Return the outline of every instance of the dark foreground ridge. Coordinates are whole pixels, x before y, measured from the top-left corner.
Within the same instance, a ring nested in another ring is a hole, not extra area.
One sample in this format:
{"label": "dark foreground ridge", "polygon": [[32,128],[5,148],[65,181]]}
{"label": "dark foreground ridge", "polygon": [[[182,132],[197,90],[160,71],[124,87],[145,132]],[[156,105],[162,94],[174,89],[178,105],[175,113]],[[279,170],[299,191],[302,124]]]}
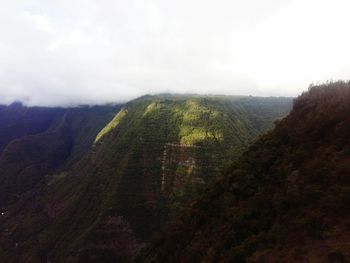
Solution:
{"label": "dark foreground ridge", "polygon": [[154,239],[152,245],[145,248],[134,262],[318,262],[331,263],[350,262],[350,87],[349,83],[338,82],[311,88],[295,100],[293,109],[289,116],[282,120],[273,131],[261,137],[224,176],[213,185],[209,186],[206,192],[172,220],[158,237]]}

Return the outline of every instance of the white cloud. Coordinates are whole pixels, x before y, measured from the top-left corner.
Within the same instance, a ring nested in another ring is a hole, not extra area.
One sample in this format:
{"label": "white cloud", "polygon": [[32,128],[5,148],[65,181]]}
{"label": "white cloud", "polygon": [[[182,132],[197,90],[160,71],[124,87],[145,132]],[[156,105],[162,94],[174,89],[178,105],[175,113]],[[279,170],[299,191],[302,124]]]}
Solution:
{"label": "white cloud", "polygon": [[344,0],[271,0],[263,1],[195,0],[191,1],[149,0],[124,1],[120,0],[79,0],[73,1],[13,0],[3,4],[0,13],[0,103],[8,103],[17,99],[26,100],[28,104],[51,105],[85,103],[99,103],[128,99],[147,93],[174,92],[271,95],[297,95],[312,82],[349,77],[350,67],[349,37],[347,33],[350,18],[347,14],[350,4]]}
{"label": "white cloud", "polygon": [[39,30],[49,33],[53,33],[54,31],[54,30],[47,16],[39,15],[32,14],[28,12],[23,12],[23,14],[19,17],[21,17],[26,20],[28,20],[24,22],[28,22],[33,24],[36,25]]}
{"label": "white cloud", "polygon": [[51,44],[50,44],[48,48],[50,51],[54,51],[66,45],[69,46],[69,45],[79,47],[79,46],[90,45],[93,41],[92,37],[87,34],[83,31],[73,31],[62,35],[56,40]]}

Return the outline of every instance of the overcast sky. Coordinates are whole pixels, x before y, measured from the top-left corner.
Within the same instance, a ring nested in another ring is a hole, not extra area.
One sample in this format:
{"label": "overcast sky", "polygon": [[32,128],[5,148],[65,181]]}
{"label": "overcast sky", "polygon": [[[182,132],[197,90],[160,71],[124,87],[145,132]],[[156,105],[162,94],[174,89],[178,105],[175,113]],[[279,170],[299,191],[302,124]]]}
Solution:
{"label": "overcast sky", "polygon": [[144,94],[166,92],[257,95],[268,96],[295,96],[306,90],[309,84],[328,80],[349,79],[350,69],[350,0],[162,0],[0,0],[0,103],[9,103],[18,99],[30,105],[61,105],[111,102],[130,99]]}

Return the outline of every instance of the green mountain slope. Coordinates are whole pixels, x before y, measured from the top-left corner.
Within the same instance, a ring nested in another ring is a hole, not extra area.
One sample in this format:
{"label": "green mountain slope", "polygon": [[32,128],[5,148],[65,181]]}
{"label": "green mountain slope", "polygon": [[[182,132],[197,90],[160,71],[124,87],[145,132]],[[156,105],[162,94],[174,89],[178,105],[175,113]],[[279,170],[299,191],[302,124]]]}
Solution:
{"label": "green mountain slope", "polygon": [[170,222],[161,235],[155,238],[152,246],[144,249],[135,262],[321,262],[350,262],[350,143],[349,139],[350,129],[350,84],[341,82],[312,88],[295,100],[293,109],[289,116],[282,120],[273,131],[265,135],[252,145],[239,161],[189,206]]}
{"label": "green mountain slope", "polygon": [[7,207],[6,214],[0,221],[0,225],[9,231],[0,240],[6,247],[0,254],[10,262],[30,262],[50,260],[52,262],[107,262],[124,261],[134,255],[149,239],[151,235],[163,225],[169,214],[195,196],[221,170],[238,157],[252,139],[261,133],[273,127],[273,122],[287,114],[291,107],[292,100],[288,98],[270,98],[207,96],[146,96],[126,104],[110,123],[96,136],[95,144],[85,157],[80,161],[67,173],[59,173],[48,180],[46,185],[37,188],[11,207]]}

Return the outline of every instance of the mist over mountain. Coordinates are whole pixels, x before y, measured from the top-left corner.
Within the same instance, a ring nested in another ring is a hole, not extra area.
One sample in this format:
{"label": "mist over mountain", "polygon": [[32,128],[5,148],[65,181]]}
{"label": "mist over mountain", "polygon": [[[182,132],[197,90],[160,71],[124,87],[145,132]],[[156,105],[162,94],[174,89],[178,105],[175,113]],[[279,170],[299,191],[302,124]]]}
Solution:
{"label": "mist over mountain", "polygon": [[350,263],[350,66],[350,0],[129,0],[13,0],[2,1],[0,11],[0,263]]}
{"label": "mist over mountain", "polygon": [[51,106],[106,103],[131,100],[146,94],[157,94],[162,92],[237,95],[272,96],[297,96],[311,83],[348,78],[350,54],[348,50],[350,39],[347,33],[350,20],[347,11],[350,7],[348,0],[233,0],[203,1],[139,0],[128,1],[120,0],[74,0],[47,1],[41,0],[10,0],[0,9],[0,34],[2,40],[0,44],[0,104],[8,104],[19,99],[29,106]]}

